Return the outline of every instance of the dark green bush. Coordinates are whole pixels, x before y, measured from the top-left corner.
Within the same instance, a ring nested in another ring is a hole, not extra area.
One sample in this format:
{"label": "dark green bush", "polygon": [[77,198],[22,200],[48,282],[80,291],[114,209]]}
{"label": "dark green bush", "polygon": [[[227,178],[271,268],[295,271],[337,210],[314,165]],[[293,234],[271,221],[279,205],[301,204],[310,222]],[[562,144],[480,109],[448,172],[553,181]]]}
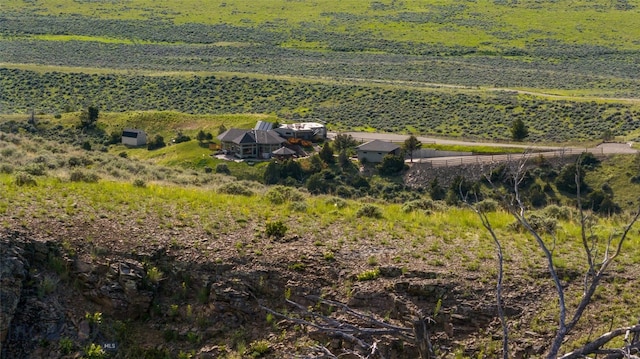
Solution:
{"label": "dark green bush", "polygon": [[82,182],[93,183],[98,182],[99,178],[99,177],[96,173],[90,172],[84,172],[79,170],[75,170],[71,172],[70,177],[70,181],[75,182]]}
{"label": "dark green bush", "polygon": [[359,217],[380,218],[384,217],[380,208],[374,205],[370,204],[365,204],[357,211],[356,216]]}
{"label": "dark green bush", "polygon": [[11,165],[7,163],[4,163],[0,165],[0,173],[10,174],[13,173],[14,169],[15,168]]}
{"label": "dark green bush", "polygon": [[401,156],[385,155],[382,162],[378,165],[376,167],[381,175],[395,175],[399,173],[405,169],[408,168],[404,161],[404,160]]}
{"label": "dark green bush", "polygon": [[142,179],[138,178],[133,181],[133,186],[137,187],[142,188],[146,187],[146,182]]}
{"label": "dark green bush", "polygon": [[271,222],[267,222],[265,230],[265,234],[267,237],[282,238],[286,235],[288,228],[282,221],[278,220],[278,221]]}
{"label": "dark green bush", "polygon": [[231,173],[231,172],[227,164],[225,163],[218,163],[215,168],[215,173],[230,175]]}
{"label": "dark green bush", "polygon": [[568,220],[572,218],[574,214],[573,215],[574,210],[572,208],[565,206],[552,205],[548,205],[542,211],[545,216],[559,220]]}
{"label": "dark green bush", "polygon": [[[537,213],[531,213],[526,219],[530,226],[534,230],[540,234],[553,234],[556,232],[557,224],[557,220]],[[523,227],[520,222],[516,221],[508,226],[519,232],[525,231],[524,225]]]}
{"label": "dark green bush", "polygon": [[294,188],[280,185],[273,187],[269,189],[265,195],[266,199],[275,204],[281,204],[287,202],[298,202],[304,200],[304,195],[298,190]]}
{"label": "dark green bush", "polygon": [[492,199],[485,199],[475,204],[476,207],[479,211],[484,212],[493,212],[497,211],[500,207],[498,202]]}
{"label": "dark green bush", "polygon": [[15,177],[15,181],[16,185],[21,186],[34,186],[37,184],[34,178],[28,173],[22,172],[18,172]]}
{"label": "dark green bush", "polygon": [[219,188],[218,191],[220,193],[234,195],[253,196],[254,192],[243,185],[238,183],[232,182],[224,185]]}

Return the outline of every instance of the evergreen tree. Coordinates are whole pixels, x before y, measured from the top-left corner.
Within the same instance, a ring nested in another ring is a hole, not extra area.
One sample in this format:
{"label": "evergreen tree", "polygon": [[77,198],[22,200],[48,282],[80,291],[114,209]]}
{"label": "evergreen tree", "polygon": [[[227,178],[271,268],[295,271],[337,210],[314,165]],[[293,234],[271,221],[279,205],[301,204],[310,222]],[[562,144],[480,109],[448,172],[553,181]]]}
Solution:
{"label": "evergreen tree", "polygon": [[93,128],[99,116],[99,109],[94,106],[89,106],[81,112],[80,117],[80,128],[86,129]]}
{"label": "evergreen tree", "polygon": [[329,165],[333,164],[335,161],[334,157],[334,153],[330,146],[328,142],[325,142],[320,152],[319,151],[319,156],[322,161]]}
{"label": "evergreen tree", "polygon": [[530,135],[529,134],[528,128],[522,120],[523,119],[517,118],[512,123],[510,131],[511,131],[511,138],[516,141],[521,141]]}
{"label": "evergreen tree", "polygon": [[203,142],[205,141],[207,137],[204,131],[202,130],[200,130],[197,135],[197,137],[196,137],[199,142]]}
{"label": "evergreen tree", "polygon": [[264,173],[263,178],[265,184],[269,185],[273,184],[277,184],[280,180],[281,177],[280,172],[280,167],[277,162],[273,161],[271,161],[267,166]]}
{"label": "evergreen tree", "polygon": [[350,134],[339,134],[334,138],[333,143],[333,147],[335,151],[340,152],[344,150],[355,147],[358,143]]}
{"label": "evergreen tree", "polygon": [[309,162],[309,172],[313,174],[313,173],[317,173],[323,170],[324,166],[324,164],[322,160],[319,156],[318,154],[315,154],[310,157]]}

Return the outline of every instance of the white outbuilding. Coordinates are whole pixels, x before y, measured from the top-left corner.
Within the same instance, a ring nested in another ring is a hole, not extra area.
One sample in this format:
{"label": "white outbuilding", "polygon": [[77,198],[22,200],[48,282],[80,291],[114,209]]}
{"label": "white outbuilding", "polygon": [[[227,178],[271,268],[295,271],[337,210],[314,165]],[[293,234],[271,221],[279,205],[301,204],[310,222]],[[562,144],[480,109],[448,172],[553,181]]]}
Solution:
{"label": "white outbuilding", "polygon": [[146,134],[143,130],[135,129],[124,129],[122,135],[122,144],[129,146],[143,146],[147,144],[147,138]]}

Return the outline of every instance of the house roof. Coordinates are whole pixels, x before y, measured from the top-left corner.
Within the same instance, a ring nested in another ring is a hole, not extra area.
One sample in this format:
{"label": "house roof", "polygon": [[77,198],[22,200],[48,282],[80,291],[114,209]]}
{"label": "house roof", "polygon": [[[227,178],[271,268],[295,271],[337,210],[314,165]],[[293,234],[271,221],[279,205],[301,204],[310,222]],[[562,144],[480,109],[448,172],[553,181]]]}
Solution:
{"label": "house roof", "polygon": [[231,142],[237,144],[257,143],[258,144],[280,144],[287,141],[281,137],[273,130],[268,131],[258,130],[229,129],[217,137],[221,142]]}
{"label": "house roof", "polygon": [[272,154],[277,155],[286,156],[295,155],[296,153],[297,152],[293,150],[286,147],[282,147],[272,152]]}
{"label": "house roof", "polygon": [[273,128],[273,123],[266,121],[257,121],[256,126],[255,124],[254,130],[262,130],[266,131],[274,129]]}
{"label": "house roof", "polygon": [[386,153],[392,152],[400,148],[400,146],[394,143],[390,142],[382,141],[378,140],[374,140],[360,145],[356,147],[357,150],[361,151],[384,152],[388,152]]}
{"label": "house roof", "polygon": [[247,132],[248,131],[244,129],[240,129],[232,128],[228,130],[217,136],[218,139],[223,142],[231,142],[235,139],[241,136]]}
{"label": "house roof", "polygon": [[124,129],[122,133],[122,137],[135,138],[136,138],[140,135],[145,135],[144,131],[139,129]]}

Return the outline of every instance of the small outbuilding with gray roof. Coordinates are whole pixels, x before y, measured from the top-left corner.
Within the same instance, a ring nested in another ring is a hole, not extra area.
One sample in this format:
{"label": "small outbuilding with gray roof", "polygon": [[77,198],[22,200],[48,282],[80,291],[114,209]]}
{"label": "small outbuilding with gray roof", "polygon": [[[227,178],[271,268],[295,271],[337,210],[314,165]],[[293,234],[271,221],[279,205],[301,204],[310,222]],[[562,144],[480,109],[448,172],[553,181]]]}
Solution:
{"label": "small outbuilding with gray roof", "polygon": [[124,129],[122,133],[122,137],[121,138],[122,144],[129,146],[143,146],[147,144],[147,139],[146,134],[143,130],[137,129]]}
{"label": "small outbuilding with gray roof", "polygon": [[358,159],[360,161],[366,160],[366,161],[374,163],[381,163],[385,155],[391,154],[397,156],[401,154],[401,150],[400,146],[394,143],[377,140],[373,140],[365,143],[356,147]]}

